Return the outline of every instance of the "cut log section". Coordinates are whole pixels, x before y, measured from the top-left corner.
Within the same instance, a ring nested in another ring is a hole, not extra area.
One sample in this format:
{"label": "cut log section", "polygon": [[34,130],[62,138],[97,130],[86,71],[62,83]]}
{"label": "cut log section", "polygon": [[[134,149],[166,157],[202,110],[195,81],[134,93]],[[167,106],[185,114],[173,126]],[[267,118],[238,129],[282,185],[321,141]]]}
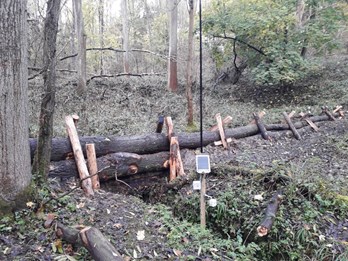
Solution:
{"label": "cut log section", "polygon": [[93,196],[94,194],[92,187],[92,183],[91,179],[88,179],[89,175],[89,173],[87,167],[82,150],[79,140],[76,128],[75,129],[74,118],[71,116],[66,116],[65,120],[67,128],[67,130],[73,150],[75,159],[79,174],[81,180],[83,180],[81,184],[82,187],[84,191],[87,196]]}
{"label": "cut log section", "polygon": [[96,157],[95,148],[94,144],[86,144],[87,158],[87,163],[90,175],[91,175],[92,186],[93,190],[97,190],[100,188],[99,177],[98,175],[94,175],[98,172],[97,164],[97,160]]}
{"label": "cut log section", "polygon": [[[228,116],[226,117],[222,120],[223,127],[224,126],[231,123],[233,118],[230,116]],[[211,131],[215,131],[219,129],[218,125],[217,124],[213,126],[208,130]]]}
{"label": "cut log section", "polygon": [[296,139],[300,140],[301,138],[300,134],[299,134],[291,120],[289,115],[285,112],[283,112],[283,114],[284,118]]}
{"label": "cut log section", "polygon": [[[169,158],[169,152],[160,152],[160,153],[145,155],[140,155],[132,153],[115,153],[97,158],[97,167],[99,171],[99,178],[101,182],[103,182],[114,179],[116,174],[118,178],[123,178],[125,177],[148,172],[159,172],[167,170],[168,166],[166,163]],[[67,178],[72,177],[78,177],[78,173],[75,161],[73,160],[62,160],[64,161],[51,162],[49,168],[49,177]]]}
{"label": "cut log section", "polygon": [[271,140],[271,138],[268,134],[265,126],[262,121],[260,117],[254,113],[254,115],[253,113],[254,119],[259,130],[263,139],[267,140]]}
{"label": "cut log section", "polygon": [[267,207],[264,220],[262,222],[258,228],[257,229],[258,236],[262,237],[268,234],[274,222],[279,205],[281,202],[283,198],[282,192],[280,192],[278,191],[271,199]]}
{"label": "cut log section", "polygon": [[[135,136],[110,136],[106,137],[96,136],[92,136],[80,137],[80,141],[85,154],[85,143],[94,143],[97,157],[112,153],[125,152],[140,154],[149,154],[164,151],[169,151],[170,147],[170,143],[165,134],[152,133],[150,134]],[[52,146],[51,161],[59,161],[73,158],[73,151],[68,138],[52,138]],[[226,138],[231,138],[238,139],[250,136],[257,135],[259,132],[257,125],[248,125],[230,129],[225,129]],[[200,147],[200,132],[194,133],[178,133],[177,135],[181,150],[182,149],[195,149]],[[218,132],[203,131],[203,146],[205,146],[216,141],[220,140]],[[266,131],[278,131],[289,130],[289,126],[286,124],[265,124]],[[37,139],[33,138],[29,139],[30,143],[31,157],[33,159],[37,145]],[[327,121],[330,118],[326,115],[321,115],[308,118],[313,122]],[[295,128],[298,129],[309,125],[305,122],[299,121],[294,123]]]}
{"label": "cut log section", "polygon": [[99,230],[93,227],[86,227],[79,231],[79,230],[72,228],[67,227],[59,223],[57,223],[56,227],[56,231],[57,237],[61,238],[69,243],[73,245],[83,245],[87,249],[94,260],[99,261],[103,261],[107,260],[114,261],[122,261],[124,260],[121,255],[111,243],[104,236]]}

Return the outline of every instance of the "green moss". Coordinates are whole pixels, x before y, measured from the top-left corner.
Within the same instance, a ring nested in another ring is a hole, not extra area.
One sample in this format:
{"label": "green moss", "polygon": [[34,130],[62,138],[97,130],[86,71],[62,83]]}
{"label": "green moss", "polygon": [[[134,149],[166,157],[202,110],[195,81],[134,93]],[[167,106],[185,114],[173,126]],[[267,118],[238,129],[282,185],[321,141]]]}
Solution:
{"label": "green moss", "polygon": [[12,214],[13,211],[26,207],[26,203],[34,198],[36,193],[35,192],[35,186],[34,182],[31,182],[24,190],[19,193],[13,201],[7,201],[0,199],[0,216],[6,216]]}

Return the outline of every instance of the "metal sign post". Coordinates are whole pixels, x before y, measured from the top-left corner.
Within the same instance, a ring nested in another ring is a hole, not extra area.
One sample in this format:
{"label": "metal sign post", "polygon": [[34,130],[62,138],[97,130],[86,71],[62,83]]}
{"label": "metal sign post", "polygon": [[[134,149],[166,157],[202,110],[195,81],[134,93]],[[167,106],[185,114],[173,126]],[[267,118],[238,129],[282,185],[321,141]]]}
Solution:
{"label": "metal sign post", "polygon": [[200,223],[202,228],[206,228],[206,204],[205,200],[206,192],[206,174],[210,173],[211,169],[210,168],[210,160],[209,155],[205,154],[199,154],[201,155],[196,155],[196,170],[200,175],[200,181],[201,185],[200,192]]}

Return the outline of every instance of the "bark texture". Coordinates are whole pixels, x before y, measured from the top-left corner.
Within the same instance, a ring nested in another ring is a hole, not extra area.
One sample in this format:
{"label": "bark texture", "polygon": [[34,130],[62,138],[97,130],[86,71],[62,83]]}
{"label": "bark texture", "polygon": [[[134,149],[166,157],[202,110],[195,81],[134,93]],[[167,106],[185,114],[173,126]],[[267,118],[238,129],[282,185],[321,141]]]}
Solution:
{"label": "bark texture", "polygon": [[26,200],[25,193],[30,183],[31,178],[30,157],[28,139],[29,135],[28,130],[28,96],[27,91],[28,87],[27,82],[28,77],[27,66],[27,44],[26,5],[27,1],[23,0],[1,0],[0,3],[0,216],[23,204]]}
{"label": "bark texture", "polygon": [[168,5],[170,8],[170,12],[169,33],[169,51],[168,72],[168,84],[169,90],[173,91],[171,92],[176,92],[178,87],[177,86],[177,35],[178,11],[177,7],[178,3],[177,0],[168,0]]}
{"label": "bark texture", "polygon": [[56,41],[58,29],[58,25],[60,10],[60,6],[61,0],[48,0],[47,5],[46,16],[44,28],[44,48],[43,46],[44,72],[43,74],[45,91],[41,104],[39,123],[38,146],[36,152],[36,156],[33,167],[33,171],[41,178],[45,180],[51,155],[51,142],[53,134],[53,118],[55,105],[56,81]]}
{"label": "bark texture", "polygon": [[123,48],[125,52],[124,51],[123,57],[124,71],[125,73],[129,73],[130,70],[129,65],[129,34],[128,15],[128,11],[127,0],[122,0],[121,4],[122,18],[122,23],[123,43]]}
{"label": "bark texture", "polygon": [[77,90],[79,94],[84,94],[86,91],[86,35],[84,31],[84,25],[82,9],[82,1],[80,0],[73,0],[74,11],[75,15],[75,21],[77,33],[78,43],[78,55],[77,59],[78,82]]}
{"label": "bark texture", "polygon": [[[168,168],[165,163],[169,158],[169,152],[162,152],[148,155],[140,155],[132,153],[113,153],[97,158],[97,166],[100,181],[108,181],[116,178],[121,178],[149,172],[160,172],[165,170]],[[50,167],[49,176],[52,177],[66,178],[71,177],[78,177],[78,172],[75,160],[63,160],[56,162],[51,162]]]}
{"label": "bark texture", "polygon": [[188,42],[188,52],[186,78],[186,95],[187,99],[188,117],[188,126],[192,126],[194,124],[193,113],[193,107],[192,86],[192,80],[193,72],[192,68],[193,60],[193,43],[194,34],[193,36],[194,18],[194,0],[188,0],[189,23]]}

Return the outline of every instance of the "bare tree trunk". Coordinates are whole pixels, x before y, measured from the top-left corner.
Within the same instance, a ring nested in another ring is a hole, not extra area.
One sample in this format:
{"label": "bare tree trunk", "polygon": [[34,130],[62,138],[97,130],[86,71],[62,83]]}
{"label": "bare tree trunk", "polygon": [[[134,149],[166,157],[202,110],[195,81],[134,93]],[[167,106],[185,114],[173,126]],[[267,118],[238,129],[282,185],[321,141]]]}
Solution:
{"label": "bare tree trunk", "polygon": [[177,0],[168,0],[168,5],[170,8],[170,13],[169,34],[169,50],[168,71],[168,87],[170,91],[175,92],[176,92],[178,88],[177,85],[177,20],[178,14],[177,7],[178,3]]}
{"label": "bare tree trunk", "polygon": [[297,21],[296,25],[298,29],[301,29],[302,27],[303,18],[305,7],[305,0],[297,0],[296,15],[296,23]]}
{"label": "bare tree trunk", "polygon": [[125,73],[129,73],[130,72],[129,63],[129,35],[128,16],[128,11],[127,0],[122,0],[122,7],[121,5],[122,16],[123,42],[123,47],[124,51],[125,51],[123,55],[124,71]]}
{"label": "bare tree trunk", "polygon": [[[76,23],[75,25],[76,17],[75,9],[74,4],[75,6],[74,0],[72,2],[73,9],[72,10],[72,26],[70,35],[71,39],[71,44],[70,46],[72,54],[77,52],[75,43],[76,31]],[[72,68],[77,68],[76,58],[74,57],[72,57],[71,64],[70,62]]]}
{"label": "bare tree trunk", "polygon": [[18,207],[24,207],[27,200],[27,194],[31,179],[30,154],[28,139],[29,135],[28,130],[28,97],[27,40],[26,8],[27,0],[1,0],[0,3],[0,92],[0,216],[7,214],[14,209]]}
{"label": "bare tree trunk", "polygon": [[43,51],[44,73],[43,73],[45,92],[41,104],[39,123],[38,146],[36,151],[36,155],[33,166],[33,170],[41,180],[46,180],[51,154],[51,147],[53,132],[53,118],[55,105],[56,81],[56,41],[58,29],[58,25],[60,10],[60,6],[61,0],[48,0],[47,5],[46,16],[44,28],[44,44]]}
{"label": "bare tree trunk", "polygon": [[[104,48],[104,0],[99,0],[98,12],[99,22],[99,29],[100,47],[103,48]],[[100,74],[103,75],[104,73],[103,66],[103,51],[101,51],[100,54]]]}
{"label": "bare tree trunk", "polygon": [[193,49],[193,37],[194,15],[194,0],[187,0],[188,2],[189,22],[188,43],[188,50],[187,67],[186,74],[187,72],[186,79],[187,83],[186,88],[186,92],[188,111],[188,126],[193,126],[194,122],[193,121],[193,108],[192,87],[192,77]]}
{"label": "bare tree trunk", "polygon": [[78,64],[77,68],[78,74],[78,83],[77,90],[79,94],[83,94],[86,93],[86,35],[84,31],[84,25],[82,9],[82,0],[73,0],[74,2],[75,16],[75,22],[77,31],[78,45],[78,58],[77,56]]}
{"label": "bare tree trunk", "polygon": [[[146,28],[148,36],[149,42],[149,49],[152,49],[153,42],[152,39],[151,20],[151,13],[147,0],[144,0],[145,13],[146,17]],[[153,60],[150,56],[150,66],[152,63],[152,73],[154,70],[154,65]],[[147,72],[148,67],[146,63],[147,59],[147,57],[144,58],[145,62],[145,72]]]}

